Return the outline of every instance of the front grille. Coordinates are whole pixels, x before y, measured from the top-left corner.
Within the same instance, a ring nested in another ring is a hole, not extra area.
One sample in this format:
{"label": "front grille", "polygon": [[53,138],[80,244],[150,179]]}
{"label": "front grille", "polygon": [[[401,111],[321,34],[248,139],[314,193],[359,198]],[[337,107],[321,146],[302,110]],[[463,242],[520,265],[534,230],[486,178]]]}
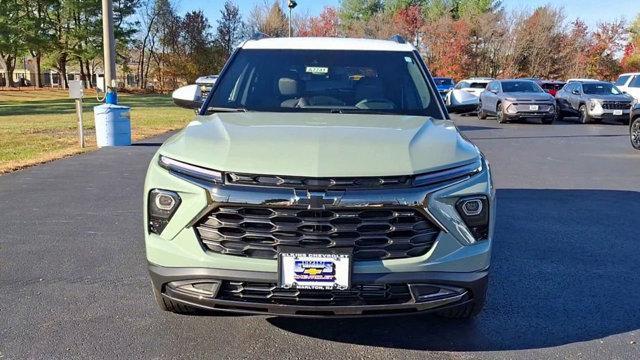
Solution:
{"label": "front grille", "polygon": [[602,108],[608,110],[628,110],[631,108],[631,104],[627,102],[617,102],[607,101],[602,103]]}
{"label": "front grille", "polygon": [[439,229],[430,221],[415,209],[407,207],[377,209],[355,208],[341,208],[322,210],[308,210],[299,208],[283,207],[225,206],[214,209],[195,225],[200,240],[207,249],[213,252],[254,258],[275,259],[280,246],[295,247],[300,249],[343,248],[352,249],[354,260],[375,260],[413,257],[423,255],[430,249],[439,233]]}
{"label": "front grille", "polygon": [[277,284],[269,283],[240,282],[224,281],[218,295],[218,299],[225,300],[255,303],[319,306],[346,306],[392,304],[401,304],[413,300],[407,284],[355,285],[349,290],[337,290],[331,291],[286,289],[278,287]]}
{"label": "front grille", "polygon": [[530,110],[530,106],[533,105],[537,105],[535,104],[515,104],[516,108],[518,112],[549,112],[550,110],[551,105],[547,104],[539,104],[538,106],[538,110]]}
{"label": "front grille", "polygon": [[240,185],[261,186],[278,186],[314,190],[332,190],[341,189],[364,188],[368,189],[398,187],[406,187],[411,186],[412,176],[367,177],[345,177],[323,178],[313,178],[290,176],[262,175],[253,174],[227,173],[227,183]]}

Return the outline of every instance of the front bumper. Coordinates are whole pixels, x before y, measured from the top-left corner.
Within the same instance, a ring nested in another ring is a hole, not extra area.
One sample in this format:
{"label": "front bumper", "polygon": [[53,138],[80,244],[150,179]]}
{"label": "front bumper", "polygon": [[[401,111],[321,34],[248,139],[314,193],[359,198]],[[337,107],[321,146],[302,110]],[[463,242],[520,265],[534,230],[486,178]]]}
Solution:
{"label": "front bumper", "polygon": [[614,115],[614,110],[601,110],[597,111],[589,111],[589,115],[593,118],[605,120],[622,121],[627,121],[630,116],[630,110],[620,110],[623,112],[619,115]]}
{"label": "front bumper", "polygon": [[[395,259],[354,261],[352,271],[352,284],[375,284],[434,285],[458,288],[458,293],[446,297],[424,301],[407,301],[402,303],[347,306],[322,305],[319,310],[306,306],[240,302],[188,293],[173,287],[171,282],[204,279],[216,281],[258,281],[262,283],[277,283],[278,265],[276,260],[227,255],[204,250],[193,225],[218,204],[256,204],[265,206],[276,203],[285,206],[303,196],[292,189],[266,187],[259,189],[251,186],[225,185],[209,187],[183,179],[158,166],[156,157],[151,163],[145,183],[145,205],[150,190],[156,188],[171,190],[179,194],[182,202],[161,235],[145,232],[146,253],[154,286],[167,298],[202,308],[232,311],[302,316],[360,316],[409,313],[441,309],[483,299],[490,259],[495,216],[495,197],[488,164],[484,164],[485,170],[467,178],[433,186],[383,190],[345,191],[341,194],[339,206],[350,207],[387,207],[406,206],[418,209],[442,229],[430,250],[419,256]],[[489,232],[486,240],[476,241],[454,207],[459,198],[484,194],[489,200],[490,215]]]}
{"label": "front bumper", "polygon": [[[201,268],[170,268],[149,264],[149,270],[153,285],[163,297],[187,305],[202,309],[241,313],[303,317],[354,317],[383,316],[422,313],[442,310],[475,302],[480,303],[484,302],[488,278],[488,270],[468,273],[428,272],[354,274],[353,286],[361,285],[408,284],[412,297],[401,303],[341,305],[313,305],[285,304],[274,301],[258,301],[250,298],[241,300],[228,300],[221,295],[220,286],[225,281],[242,281],[252,283],[277,283],[277,274],[268,272],[244,271],[232,271],[223,269]],[[209,294],[184,290],[190,288],[184,284],[199,283],[204,282],[218,283],[217,287]],[[438,288],[442,291],[424,298],[419,295],[420,287]]]}

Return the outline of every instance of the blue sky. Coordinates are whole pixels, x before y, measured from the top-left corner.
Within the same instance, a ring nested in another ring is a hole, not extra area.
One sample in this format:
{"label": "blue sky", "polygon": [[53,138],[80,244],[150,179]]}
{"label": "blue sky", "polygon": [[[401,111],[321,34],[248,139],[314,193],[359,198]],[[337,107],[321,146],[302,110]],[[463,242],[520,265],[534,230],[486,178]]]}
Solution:
{"label": "blue sky", "polygon": [[[584,20],[589,26],[593,27],[600,21],[609,21],[622,18],[630,22],[640,11],[640,0],[566,0],[562,1],[556,0],[503,0],[502,2],[507,11],[515,10],[530,9],[547,4],[564,7],[567,20],[571,21],[578,17]],[[199,9],[203,10],[213,26],[215,25],[225,0],[175,0],[180,13]],[[339,6],[340,0],[297,0],[299,6],[293,11],[311,15],[317,15],[325,5]],[[265,0],[235,0],[244,16],[257,4],[262,4]],[[273,0],[267,0],[269,4]]]}

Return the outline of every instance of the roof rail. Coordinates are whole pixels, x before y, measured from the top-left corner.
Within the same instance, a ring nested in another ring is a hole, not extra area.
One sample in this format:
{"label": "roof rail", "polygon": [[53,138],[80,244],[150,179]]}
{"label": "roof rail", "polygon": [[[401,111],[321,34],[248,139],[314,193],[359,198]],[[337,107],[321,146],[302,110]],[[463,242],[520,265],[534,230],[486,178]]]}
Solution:
{"label": "roof rail", "polygon": [[267,38],[271,37],[270,36],[264,33],[257,31],[259,32],[255,32],[251,37],[251,40],[259,40]]}
{"label": "roof rail", "polygon": [[391,36],[389,40],[401,44],[405,44],[406,42],[406,41],[401,35],[397,34],[392,36]]}

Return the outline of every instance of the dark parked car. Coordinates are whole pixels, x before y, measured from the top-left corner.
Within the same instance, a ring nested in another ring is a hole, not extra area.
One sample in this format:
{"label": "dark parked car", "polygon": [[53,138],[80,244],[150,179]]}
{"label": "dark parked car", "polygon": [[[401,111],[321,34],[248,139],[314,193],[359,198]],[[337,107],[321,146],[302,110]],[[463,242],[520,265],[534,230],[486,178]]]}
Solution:
{"label": "dark parked car", "polygon": [[630,110],[633,99],[631,96],[624,93],[614,85],[610,83],[601,81],[569,81],[556,95],[556,101],[558,109],[558,118],[560,119],[566,116],[578,116],[579,122],[584,123],[599,122],[605,119],[619,121],[625,123],[629,122]]}
{"label": "dark parked car", "polygon": [[517,79],[519,80],[496,80],[489,83],[485,91],[480,94],[480,101],[478,115],[479,119],[484,119],[489,115],[496,115],[498,123],[502,123],[514,120],[533,118],[539,118],[545,124],[551,124],[555,117],[555,101],[553,97],[544,91],[535,81]]}
{"label": "dark parked car", "polygon": [[636,103],[632,109],[630,117],[630,128],[629,126],[630,134],[630,138],[632,146],[637,150],[640,150],[640,103]]}
{"label": "dark parked car", "polygon": [[449,91],[453,90],[455,84],[452,78],[442,77],[434,77],[433,79],[437,89],[441,96],[444,98]]}
{"label": "dark parked car", "polygon": [[556,94],[566,83],[561,81],[549,80],[539,80],[538,83],[543,90],[553,96],[557,95]]}

